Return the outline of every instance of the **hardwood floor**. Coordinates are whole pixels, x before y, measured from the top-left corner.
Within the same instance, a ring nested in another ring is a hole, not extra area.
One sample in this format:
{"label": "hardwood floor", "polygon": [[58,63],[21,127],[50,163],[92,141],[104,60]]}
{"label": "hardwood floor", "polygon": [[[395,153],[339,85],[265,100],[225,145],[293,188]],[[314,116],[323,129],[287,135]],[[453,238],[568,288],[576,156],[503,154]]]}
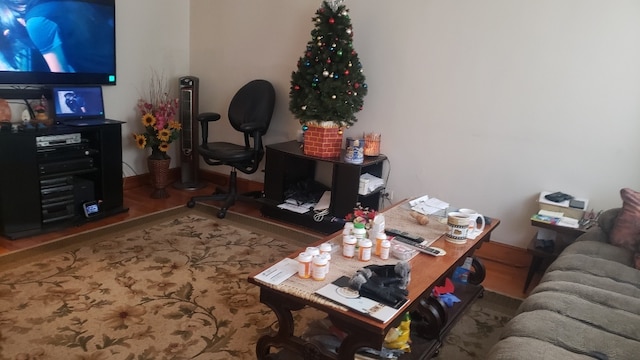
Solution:
{"label": "hardwood floor", "polygon": [[[153,199],[149,197],[151,190],[148,186],[125,186],[124,197],[124,205],[130,209],[126,212],[95,221],[53,232],[16,240],[11,240],[5,237],[0,237],[0,255],[33,247],[68,236],[100,227],[132,219],[162,210],[185,205],[191,196],[212,193],[215,187],[211,183],[204,188],[192,191],[176,189],[170,186],[168,190],[170,197],[163,199]],[[475,254],[481,258],[486,268],[487,275],[483,284],[487,289],[514,297],[522,298],[526,295],[522,291],[531,257],[524,250],[497,243],[490,242],[485,245]],[[233,206],[233,211],[240,212],[250,216],[262,217],[258,207],[248,203],[240,202]],[[534,287],[540,279],[538,274],[532,282],[530,288]]]}

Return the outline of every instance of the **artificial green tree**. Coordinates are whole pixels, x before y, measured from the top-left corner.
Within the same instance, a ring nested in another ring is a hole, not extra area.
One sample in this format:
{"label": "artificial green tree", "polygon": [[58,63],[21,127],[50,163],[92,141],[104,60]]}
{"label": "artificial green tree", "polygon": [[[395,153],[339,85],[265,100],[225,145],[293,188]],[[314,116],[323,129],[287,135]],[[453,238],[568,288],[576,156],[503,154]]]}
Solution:
{"label": "artificial green tree", "polygon": [[353,31],[348,9],[343,5],[341,0],[324,1],[314,17],[315,28],[311,32],[311,39],[307,44],[306,51],[297,64],[297,71],[292,72],[289,109],[300,122],[304,130],[309,122],[331,122],[340,127],[353,125],[357,120],[354,114],[362,109],[364,97],[367,93],[367,86],[361,63],[356,52],[353,47]]}

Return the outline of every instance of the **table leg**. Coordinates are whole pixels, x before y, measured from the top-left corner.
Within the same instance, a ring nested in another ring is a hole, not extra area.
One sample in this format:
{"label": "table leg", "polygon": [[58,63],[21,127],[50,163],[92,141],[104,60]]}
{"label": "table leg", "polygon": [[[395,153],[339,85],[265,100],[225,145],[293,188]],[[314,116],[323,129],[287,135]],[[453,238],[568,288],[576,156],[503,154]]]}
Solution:
{"label": "table leg", "polygon": [[338,350],[338,359],[343,360],[353,360],[356,352],[360,349],[366,347],[378,350],[382,348],[384,337],[382,334],[368,332],[357,326],[358,325],[330,315],[331,322],[337,327],[348,334],[343,340]]}
{"label": "table leg", "polygon": [[280,296],[266,289],[261,289],[260,296],[260,301],[270,307],[277,317],[278,325],[278,332],[275,336],[267,335],[263,336],[257,341],[256,348],[257,359],[261,360],[266,359],[270,352],[271,347],[278,347],[299,348],[299,341],[295,341],[293,336],[294,332],[294,323],[291,311],[303,309],[304,305]]}
{"label": "table leg", "polygon": [[524,286],[523,293],[526,293],[534,274],[538,271],[543,260],[543,258],[539,256],[534,255],[532,258],[530,266],[528,272],[526,280]]}

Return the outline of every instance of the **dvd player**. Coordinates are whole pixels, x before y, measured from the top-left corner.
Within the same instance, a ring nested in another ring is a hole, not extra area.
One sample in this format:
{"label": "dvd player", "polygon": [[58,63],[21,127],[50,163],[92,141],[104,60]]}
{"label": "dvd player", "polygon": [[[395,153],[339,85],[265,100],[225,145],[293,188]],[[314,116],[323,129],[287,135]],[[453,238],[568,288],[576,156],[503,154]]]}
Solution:
{"label": "dvd player", "polygon": [[52,135],[36,136],[36,145],[38,148],[43,147],[81,143],[81,133],[71,133],[69,134]]}

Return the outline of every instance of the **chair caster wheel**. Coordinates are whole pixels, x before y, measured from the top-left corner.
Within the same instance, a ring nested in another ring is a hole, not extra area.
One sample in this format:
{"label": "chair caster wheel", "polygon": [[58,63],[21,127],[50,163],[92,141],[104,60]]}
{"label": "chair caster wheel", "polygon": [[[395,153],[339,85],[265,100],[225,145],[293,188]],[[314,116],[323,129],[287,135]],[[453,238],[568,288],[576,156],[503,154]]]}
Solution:
{"label": "chair caster wheel", "polygon": [[195,206],[195,201],[191,200],[189,200],[186,205],[187,205],[188,208],[194,208]]}
{"label": "chair caster wheel", "polygon": [[217,217],[221,219],[225,218],[227,210],[226,209],[222,209],[218,212]]}

